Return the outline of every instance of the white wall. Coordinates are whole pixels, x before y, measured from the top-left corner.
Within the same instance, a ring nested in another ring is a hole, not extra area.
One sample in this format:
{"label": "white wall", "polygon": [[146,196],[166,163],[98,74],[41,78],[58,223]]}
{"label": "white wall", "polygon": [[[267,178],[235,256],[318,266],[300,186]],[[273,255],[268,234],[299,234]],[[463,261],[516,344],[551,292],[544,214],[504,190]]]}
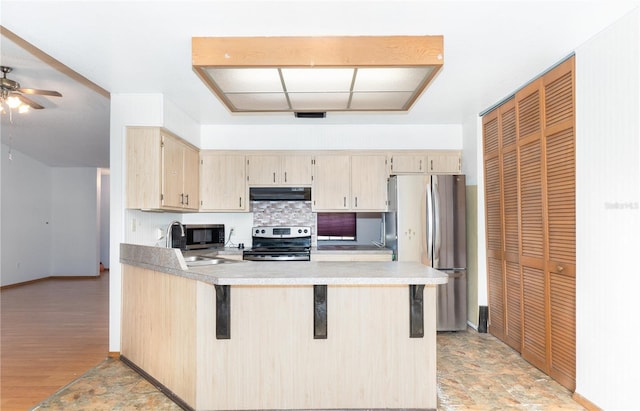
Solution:
{"label": "white wall", "polygon": [[447,149],[462,150],[462,126],[457,124],[445,125],[425,125],[421,124],[409,125],[326,125],[317,120],[303,125],[222,126],[218,125],[202,125],[201,142],[201,149],[307,150],[356,149]]}
{"label": "white wall", "polygon": [[51,261],[52,177],[51,168],[15,150],[11,150],[11,159],[9,159],[9,146],[1,145],[1,181],[2,201],[1,218],[2,222],[1,231],[2,253],[0,279],[0,285],[4,286],[51,276]]}
{"label": "white wall", "polygon": [[52,168],[52,219],[51,224],[52,246],[52,276],[99,276],[99,255],[100,233],[99,196],[100,170],[95,168]]}
{"label": "white wall", "polygon": [[639,35],[640,12],[636,10],[589,41],[576,50],[577,162],[577,274],[577,383],[576,392],[603,409],[638,409],[638,371],[640,367],[640,339],[636,322],[638,296],[640,288],[640,269],[637,263],[637,256],[640,249],[640,232],[639,203],[640,191],[639,98],[640,94]]}
{"label": "white wall", "polygon": [[106,268],[109,268],[110,232],[109,224],[110,218],[110,179],[109,170],[103,169],[101,172],[100,195],[100,260]]}
{"label": "white wall", "polygon": [[0,284],[4,286],[52,276],[78,276],[97,275],[99,271],[99,208],[98,199],[99,171],[95,168],[52,168],[15,150],[11,150],[11,159],[9,159],[9,147],[2,145],[2,225],[1,230],[2,244],[1,275]]}

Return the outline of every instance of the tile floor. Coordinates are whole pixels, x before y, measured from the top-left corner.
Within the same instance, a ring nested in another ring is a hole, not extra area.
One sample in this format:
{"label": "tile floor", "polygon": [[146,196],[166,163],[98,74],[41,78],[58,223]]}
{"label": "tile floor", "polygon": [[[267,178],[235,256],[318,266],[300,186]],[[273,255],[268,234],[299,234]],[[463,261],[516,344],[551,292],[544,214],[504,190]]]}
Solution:
{"label": "tile floor", "polygon": [[[471,329],[465,332],[438,333],[438,410],[585,410],[579,404],[572,400],[570,392],[521,358],[519,354],[489,334],[480,334]],[[179,410],[181,409],[131,369],[118,360],[106,360],[38,405],[32,410],[62,410],[69,411],[92,410]]]}

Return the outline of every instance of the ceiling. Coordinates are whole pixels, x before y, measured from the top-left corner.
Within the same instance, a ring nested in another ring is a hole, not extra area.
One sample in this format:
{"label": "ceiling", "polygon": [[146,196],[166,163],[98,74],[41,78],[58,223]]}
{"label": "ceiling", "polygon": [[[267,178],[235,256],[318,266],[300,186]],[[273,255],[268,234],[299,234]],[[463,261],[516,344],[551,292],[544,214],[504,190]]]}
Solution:
{"label": "ceiling", "polygon": [[[510,94],[553,64],[564,58],[595,34],[639,5],[640,1],[478,1],[244,1],[55,1],[2,0],[0,4],[0,24],[68,69],[67,74],[3,36],[1,44],[1,64],[14,67],[10,77],[25,87],[61,91],[63,98],[37,96],[37,101],[47,108],[13,118],[13,125],[2,117],[2,142],[50,166],[109,167],[109,100],[88,83],[112,93],[161,93],[199,124],[304,124],[312,121],[324,124],[460,124]],[[290,113],[231,113],[209,90],[191,68],[191,37],[220,36],[369,36],[374,35],[444,35],[444,67],[409,112],[328,113],[326,119],[297,119]]]}

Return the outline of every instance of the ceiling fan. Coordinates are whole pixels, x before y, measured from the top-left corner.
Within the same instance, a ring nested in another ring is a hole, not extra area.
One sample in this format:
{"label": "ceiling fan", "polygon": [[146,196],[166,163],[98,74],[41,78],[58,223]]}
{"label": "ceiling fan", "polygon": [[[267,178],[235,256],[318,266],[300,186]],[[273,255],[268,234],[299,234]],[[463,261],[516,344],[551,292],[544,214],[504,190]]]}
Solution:
{"label": "ceiling fan", "polygon": [[5,101],[12,97],[16,97],[22,103],[29,106],[34,109],[44,109],[43,106],[28,98],[23,94],[36,95],[40,95],[58,97],[62,97],[62,94],[56,91],[26,88],[22,88],[18,82],[7,78],[7,74],[14,70],[10,67],[4,66],[0,66],[3,76],[0,80],[0,100]]}

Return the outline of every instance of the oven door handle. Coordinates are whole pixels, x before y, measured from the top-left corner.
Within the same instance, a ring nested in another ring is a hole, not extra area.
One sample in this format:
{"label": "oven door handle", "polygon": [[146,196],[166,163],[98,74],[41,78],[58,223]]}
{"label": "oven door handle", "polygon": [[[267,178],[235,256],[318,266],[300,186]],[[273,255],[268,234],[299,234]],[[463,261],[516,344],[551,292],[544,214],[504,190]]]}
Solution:
{"label": "oven door handle", "polygon": [[264,256],[248,255],[244,255],[243,258],[244,260],[253,261],[310,261],[310,255],[300,255],[296,256],[292,255],[282,255],[278,256],[270,255]]}

